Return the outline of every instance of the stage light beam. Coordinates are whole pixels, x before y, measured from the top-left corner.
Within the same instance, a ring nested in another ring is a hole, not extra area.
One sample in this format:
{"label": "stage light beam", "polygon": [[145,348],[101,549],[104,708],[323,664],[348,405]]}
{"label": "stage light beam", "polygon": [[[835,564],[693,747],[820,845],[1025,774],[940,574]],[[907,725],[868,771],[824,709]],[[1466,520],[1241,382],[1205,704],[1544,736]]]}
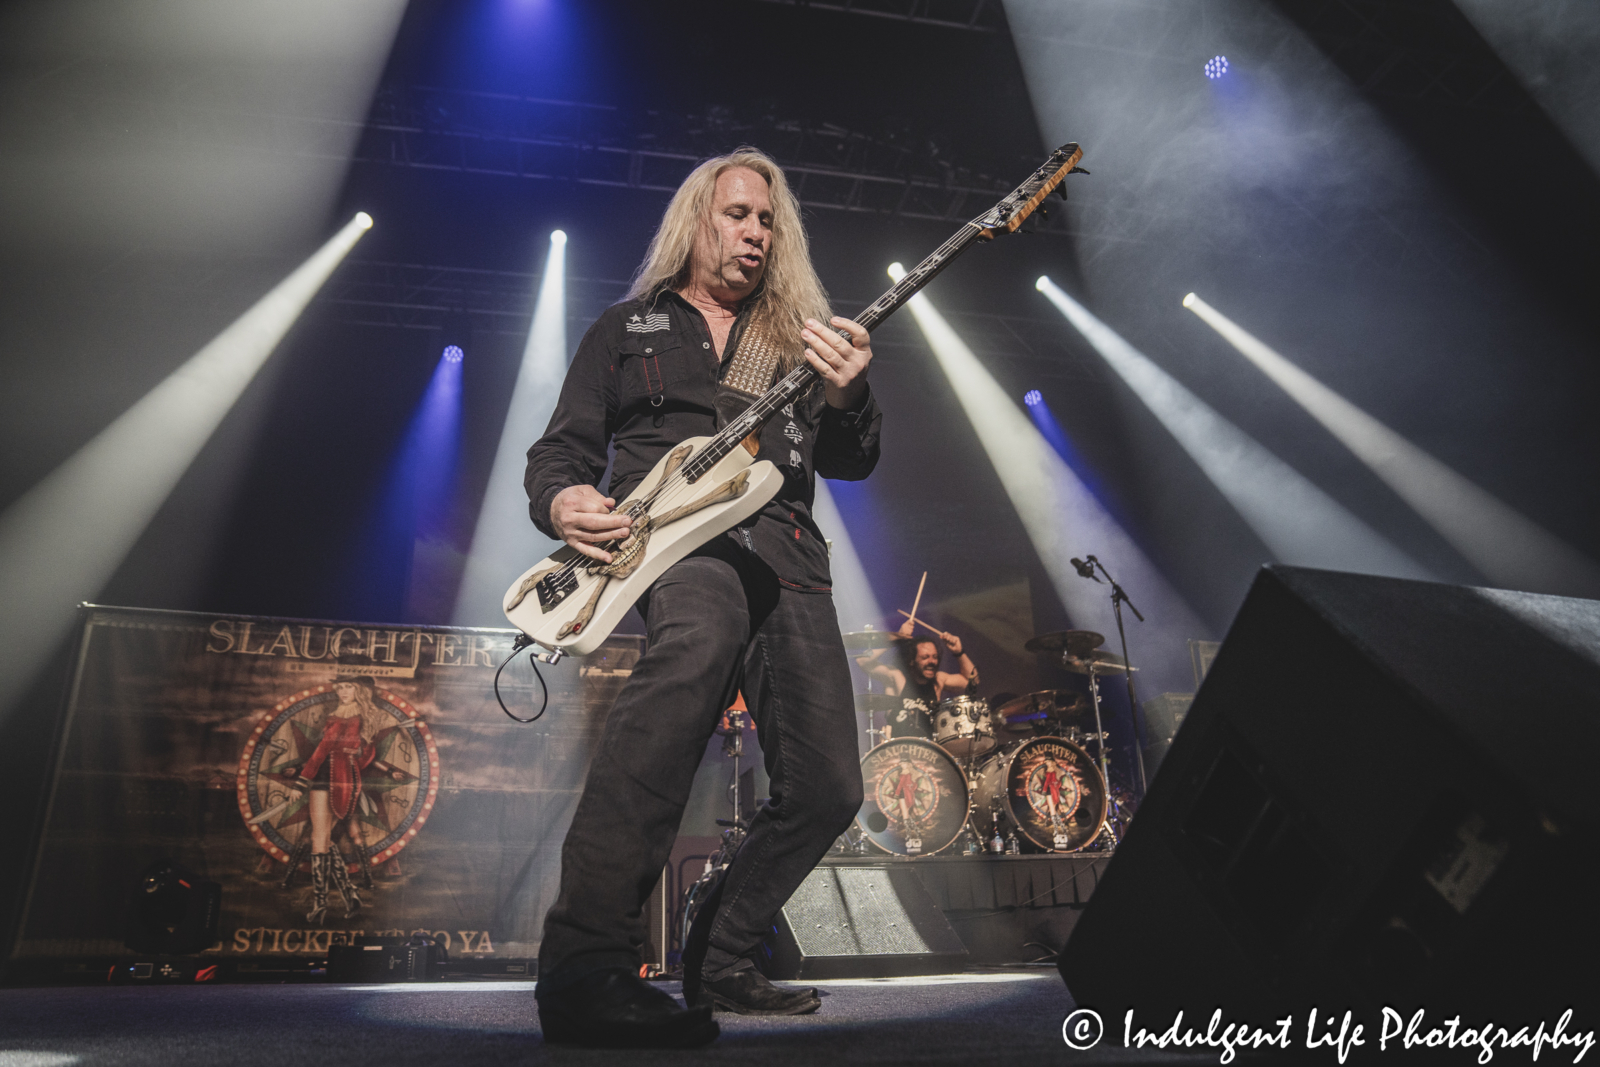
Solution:
{"label": "stage light beam", "polygon": [[1182,302],[1286,392],[1353,453],[1490,581],[1517,590],[1586,597],[1600,597],[1600,569],[1595,563],[1315,379],[1191,292]]}
{"label": "stage light beam", "polygon": [[1212,409],[1045,276],[1035,285],[1098,352],[1154,415],[1280,562],[1396,577],[1431,578],[1431,574],[1277,456]]}
{"label": "stage light beam", "polygon": [[842,514],[838,508],[825,479],[818,477],[815,482],[813,516],[819,529],[830,543],[830,570],[832,577],[834,602],[841,630],[849,632],[883,625],[884,615],[855,547]]}
{"label": "stage light beam", "polygon": [[[923,294],[916,294],[907,305],[952,386],[1074,625],[1111,635],[1117,633],[1106,588],[1078,576],[1069,559],[1091,553],[1099,557],[1128,591],[1150,622],[1143,626],[1129,618],[1129,644],[1136,662],[1142,657],[1159,685],[1177,678],[1186,656],[1184,640],[1206,635],[1210,630],[994,379]],[[905,271],[898,262],[888,268],[896,282]]]}
{"label": "stage light beam", "polygon": [[93,598],[110,578],[228,412],[323,283],[372,223],[364,212],[355,216],[317,251],[234,322],[0,515],[0,646],[8,650],[0,674],[0,709],[15,698],[70,625],[77,603]]}
{"label": "stage light beam", "polygon": [[545,266],[521,363],[475,528],[453,615],[456,625],[506,625],[501,608],[504,592],[514,578],[560,545],[532,526],[523,484],[528,448],[543,434],[555,407],[562,386],[569,356],[566,334],[565,255],[567,235],[559,229],[551,232]]}

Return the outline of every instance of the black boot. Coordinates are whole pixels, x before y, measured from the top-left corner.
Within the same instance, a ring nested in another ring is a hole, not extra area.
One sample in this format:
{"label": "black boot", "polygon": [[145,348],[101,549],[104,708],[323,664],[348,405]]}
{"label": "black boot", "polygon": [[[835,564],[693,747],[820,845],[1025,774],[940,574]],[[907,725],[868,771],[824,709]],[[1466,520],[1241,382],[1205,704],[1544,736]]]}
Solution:
{"label": "black boot", "polygon": [[330,865],[332,857],[330,853],[311,854],[310,859],[313,899],[313,908],[306,916],[307,923],[321,925],[326,915]]}
{"label": "black boot", "polygon": [[351,881],[343,854],[335,849],[328,854],[330,860],[329,869],[331,883],[343,900],[345,907],[345,917],[350,918],[358,912],[363,905],[359,894]]}
{"label": "black boot", "polygon": [[683,991],[686,1003],[692,1007],[703,1006],[743,1014],[794,1015],[814,1012],[821,1006],[820,998],[814,988],[791,992],[778,989],[751,966],[715,981],[706,981],[703,974],[704,964],[709,947],[709,933],[720,905],[723,883],[720,879],[697,912],[685,941],[681,957],[684,972]]}
{"label": "black boot", "polygon": [[593,972],[556,991],[548,991],[548,983],[542,980],[534,993],[538,1003],[541,1029],[546,1043],[599,1048],[693,1048],[709,1044],[721,1033],[709,1007],[682,1008],[676,1000],[623,967]]}
{"label": "black boot", "polygon": [[816,988],[787,990],[776,987],[752,965],[717,979],[701,978],[696,993],[697,999],[690,1004],[706,1006],[718,1010],[750,1015],[800,1015],[816,1012],[822,1003]]}

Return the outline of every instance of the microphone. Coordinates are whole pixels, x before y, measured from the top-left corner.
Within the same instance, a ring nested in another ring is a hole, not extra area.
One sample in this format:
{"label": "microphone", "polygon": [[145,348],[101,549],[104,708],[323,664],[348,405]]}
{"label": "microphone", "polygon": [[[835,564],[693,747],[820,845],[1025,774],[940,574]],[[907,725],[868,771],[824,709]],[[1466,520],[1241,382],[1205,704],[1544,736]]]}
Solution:
{"label": "microphone", "polygon": [[1081,559],[1073,558],[1070,561],[1080,576],[1099,582],[1100,580],[1096,575],[1092,564]]}

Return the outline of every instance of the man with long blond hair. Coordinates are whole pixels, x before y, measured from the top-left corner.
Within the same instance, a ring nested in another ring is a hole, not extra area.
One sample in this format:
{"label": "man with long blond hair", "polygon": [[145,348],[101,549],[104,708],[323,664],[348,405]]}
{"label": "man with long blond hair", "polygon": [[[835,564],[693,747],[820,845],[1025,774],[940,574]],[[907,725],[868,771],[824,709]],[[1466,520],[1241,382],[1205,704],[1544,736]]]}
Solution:
{"label": "man with long blond hair", "polygon": [[[545,921],[537,995],[545,1040],[585,1045],[691,1047],[716,1038],[712,1009],[761,1014],[798,1014],[818,1009],[816,990],[780,990],[754,970],[752,959],[775,914],[854,817],[862,801],[852,691],[830,590],[827,549],[811,515],[815,476],[864,479],[877,463],[880,416],[866,383],[870,338],[856,322],[828,316],[827,298],[811,264],[797,203],[776,163],[757,150],[745,149],[700,164],[674,195],[626,300],[602,314],[578,347],[546,434],[531,448],[525,484],[535,525],[589,557],[610,561],[602,544],[628,536],[629,518],[614,509],[669,449],[686,438],[708,434],[804,359],[822,380],[759,431],[760,454],[785,472],[784,486],[761,512],[667,570],[637,602],[648,628],[647,647],[609,716],[562,852],[561,890]],[[699,762],[720,715],[741,689],[753,715],[771,780],[771,799],[751,818],[747,840],[685,938],[685,1007],[639,978],[644,903],[669,855]],[[598,490],[610,445],[616,453],[606,494]]]}

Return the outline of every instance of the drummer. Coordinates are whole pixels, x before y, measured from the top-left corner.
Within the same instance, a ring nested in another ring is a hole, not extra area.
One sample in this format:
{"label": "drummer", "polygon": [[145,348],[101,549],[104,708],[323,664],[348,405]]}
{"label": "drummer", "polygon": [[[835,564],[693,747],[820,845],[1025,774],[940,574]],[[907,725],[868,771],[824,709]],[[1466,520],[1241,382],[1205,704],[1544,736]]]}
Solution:
{"label": "drummer", "polygon": [[[889,736],[933,738],[934,733],[933,717],[939,701],[955,695],[975,693],[978,682],[978,669],[965,653],[960,637],[940,630],[936,635],[916,635],[914,622],[908,618],[898,631],[896,646],[899,664],[881,662],[883,649],[877,649],[856,660],[862,669],[883,682],[885,695],[900,698],[899,706],[888,714]],[[956,673],[938,670],[945,647],[955,659]]]}

